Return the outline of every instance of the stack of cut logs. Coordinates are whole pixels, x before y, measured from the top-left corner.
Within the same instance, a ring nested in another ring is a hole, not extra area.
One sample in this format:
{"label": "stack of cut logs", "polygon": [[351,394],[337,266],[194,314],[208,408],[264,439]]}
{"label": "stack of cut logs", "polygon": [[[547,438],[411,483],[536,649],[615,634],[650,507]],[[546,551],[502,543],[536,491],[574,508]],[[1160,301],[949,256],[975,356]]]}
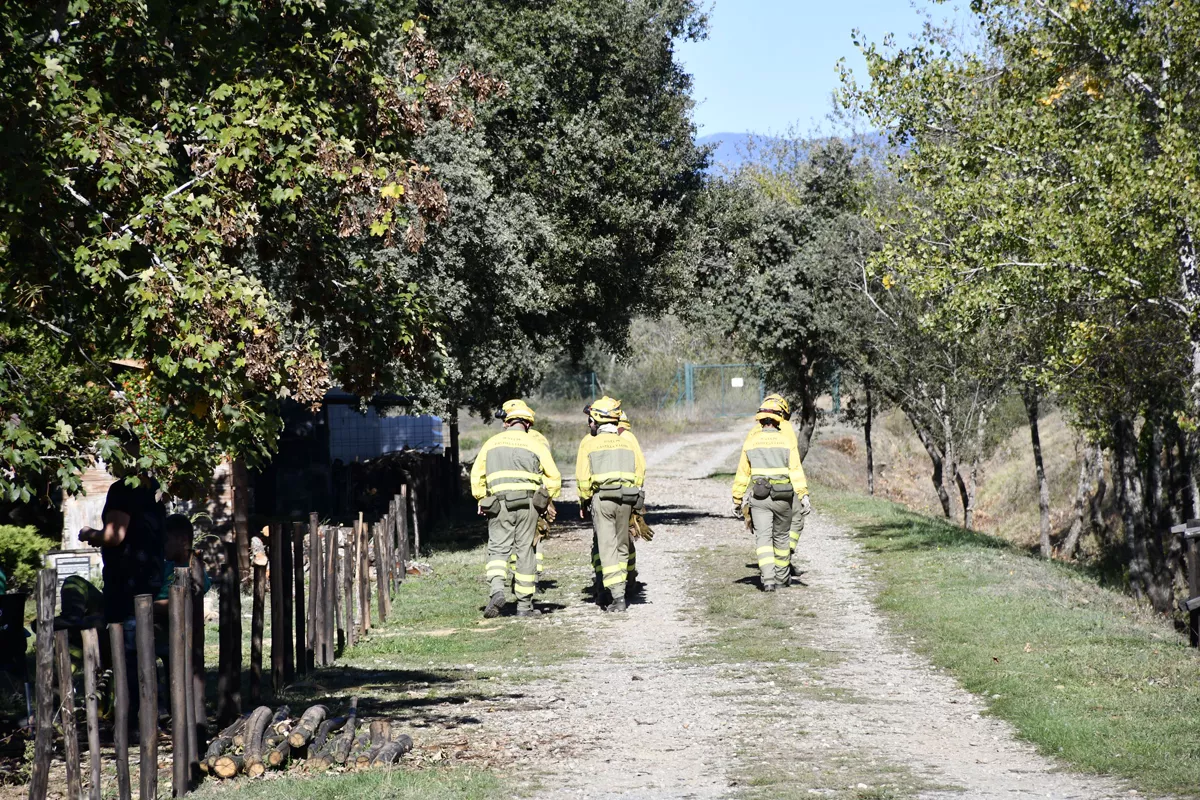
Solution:
{"label": "stack of cut logs", "polygon": [[274,711],[263,705],[231,724],[211,743],[201,764],[201,770],[225,780],[241,774],[259,778],[268,770],[286,769],[292,762],[303,762],[308,771],[321,772],[336,767],[359,769],[388,767],[413,748],[413,740],[406,734],[392,735],[391,724],[388,720],[374,720],[361,733],[357,713],[357,698],[352,698],[348,707],[340,716],[332,717],[324,705],[312,705],[297,719],[293,719],[287,705]]}

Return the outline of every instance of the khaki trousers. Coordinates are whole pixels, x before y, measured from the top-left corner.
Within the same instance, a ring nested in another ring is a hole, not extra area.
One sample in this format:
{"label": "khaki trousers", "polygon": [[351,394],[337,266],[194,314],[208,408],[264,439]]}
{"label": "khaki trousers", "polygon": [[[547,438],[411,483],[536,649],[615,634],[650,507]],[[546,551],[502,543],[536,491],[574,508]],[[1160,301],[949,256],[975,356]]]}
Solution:
{"label": "khaki trousers", "polygon": [[505,500],[499,499],[494,507],[499,510],[488,520],[488,559],[486,568],[490,594],[504,593],[510,555],[515,555],[516,561],[513,567],[513,589],[517,599],[518,608],[532,607],[532,599],[537,589],[537,562],[533,542],[536,532],[538,513],[531,505],[522,509],[511,510]]}
{"label": "khaki trousers", "polygon": [[630,549],[629,526],[632,505],[594,496],[591,501],[591,513],[600,565],[601,581],[603,586],[612,592],[614,600],[624,598],[628,574]]}
{"label": "khaki trousers", "polygon": [[756,545],[756,558],[760,571],[761,581],[764,586],[784,583],[790,575],[790,531],[793,516],[791,500],[751,499],[749,503],[752,527]]}

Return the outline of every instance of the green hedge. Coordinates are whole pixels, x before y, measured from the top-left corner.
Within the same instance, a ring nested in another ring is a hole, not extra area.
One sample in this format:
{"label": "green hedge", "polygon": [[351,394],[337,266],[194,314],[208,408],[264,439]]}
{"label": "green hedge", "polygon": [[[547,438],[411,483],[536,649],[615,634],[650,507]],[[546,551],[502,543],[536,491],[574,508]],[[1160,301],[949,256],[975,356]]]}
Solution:
{"label": "green hedge", "polygon": [[28,590],[34,586],[37,572],[43,565],[43,555],[55,546],[55,542],[39,535],[35,527],[21,527],[0,525],[0,568],[8,578],[7,585],[8,590]]}

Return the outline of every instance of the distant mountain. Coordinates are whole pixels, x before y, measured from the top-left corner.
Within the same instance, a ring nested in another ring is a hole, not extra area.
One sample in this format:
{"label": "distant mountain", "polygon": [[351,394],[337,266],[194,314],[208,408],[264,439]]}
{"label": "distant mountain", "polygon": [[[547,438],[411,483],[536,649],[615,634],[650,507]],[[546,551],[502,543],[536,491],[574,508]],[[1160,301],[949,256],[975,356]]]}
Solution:
{"label": "distant mountain", "polygon": [[[701,146],[713,146],[709,172],[720,175],[726,170],[732,172],[736,171],[747,162],[751,147],[761,150],[782,141],[780,138],[748,133],[717,133],[697,138],[697,144]],[[855,145],[861,147],[865,145],[868,149],[869,157],[877,158],[888,149],[887,135],[879,132],[872,132],[856,138]]]}
{"label": "distant mountain", "polygon": [[697,144],[701,146],[713,145],[710,172],[721,173],[724,169],[735,171],[747,161],[747,154],[752,144],[761,148],[779,140],[775,138],[747,133],[717,133],[697,138]]}

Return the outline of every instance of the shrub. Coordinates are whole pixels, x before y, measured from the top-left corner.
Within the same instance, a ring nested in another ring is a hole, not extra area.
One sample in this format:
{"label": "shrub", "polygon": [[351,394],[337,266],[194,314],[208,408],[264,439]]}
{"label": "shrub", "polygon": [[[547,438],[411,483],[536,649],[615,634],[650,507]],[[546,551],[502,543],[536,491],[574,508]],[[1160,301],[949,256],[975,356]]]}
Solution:
{"label": "shrub", "polygon": [[43,567],[43,555],[56,543],[39,535],[35,527],[21,527],[0,525],[0,567],[8,577],[8,590],[26,590],[34,585],[37,572]]}

